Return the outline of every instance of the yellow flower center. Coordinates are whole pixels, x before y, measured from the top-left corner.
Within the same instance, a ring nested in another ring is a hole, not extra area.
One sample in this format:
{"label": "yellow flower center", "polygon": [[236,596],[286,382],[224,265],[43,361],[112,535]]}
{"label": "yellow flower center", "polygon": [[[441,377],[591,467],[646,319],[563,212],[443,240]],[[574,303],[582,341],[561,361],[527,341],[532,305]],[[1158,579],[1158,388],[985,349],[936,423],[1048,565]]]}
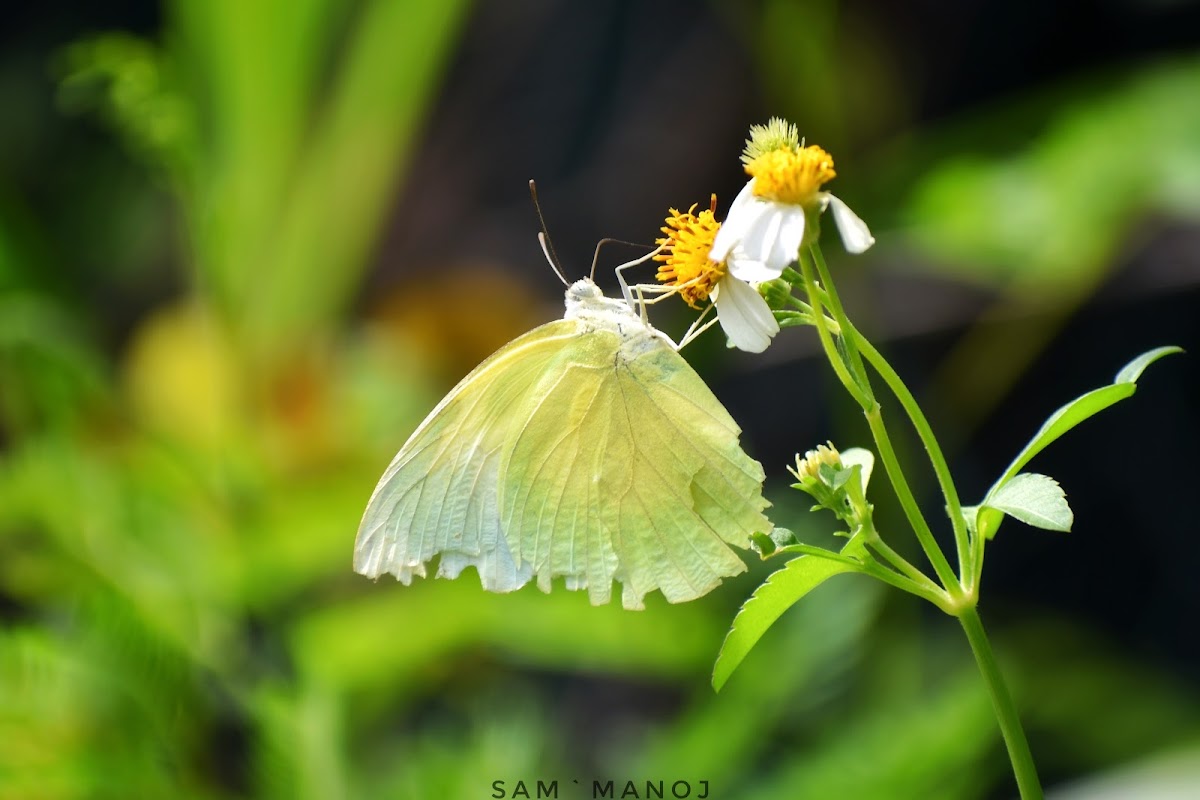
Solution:
{"label": "yellow flower center", "polygon": [[696,203],[685,213],[672,208],[661,229],[666,237],[655,240],[664,250],[653,259],[662,262],[656,277],[661,282],[678,288],[680,296],[694,309],[709,297],[713,289],[726,272],[725,264],[712,261],[709,256],[713,240],[721,224],[715,220],[716,195],[712,195],[710,208],[695,214]]}
{"label": "yellow flower center", "polygon": [[763,154],[746,164],[745,171],[755,179],[754,195],[782,203],[805,206],[811,205],[823,185],[836,176],[832,157],[819,146],[813,145],[796,149],[777,149]]}
{"label": "yellow flower center", "polygon": [[821,465],[826,464],[836,469],[841,469],[843,465],[838,450],[828,441],[825,445],[819,445],[816,449],[807,451],[802,457],[797,453],[795,469],[788,467],[789,471],[801,482],[807,479],[819,479]]}

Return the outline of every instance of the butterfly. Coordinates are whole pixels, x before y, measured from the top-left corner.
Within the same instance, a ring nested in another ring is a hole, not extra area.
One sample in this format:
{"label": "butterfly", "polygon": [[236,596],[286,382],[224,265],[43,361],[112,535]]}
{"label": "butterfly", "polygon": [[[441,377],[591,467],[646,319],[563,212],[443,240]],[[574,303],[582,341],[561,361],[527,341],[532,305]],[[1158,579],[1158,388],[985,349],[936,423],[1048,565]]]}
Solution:
{"label": "butterfly", "polygon": [[589,277],[567,287],[565,316],[518,337],[485,360],[446,395],[399,450],[368,501],[355,544],[354,570],[373,579],[389,572],[407,586],[438,555],[437,576],[456,579],[467,566],[476,568],[484,590],[509,593],[533,581],[546,593],[560,576],[569,590],[586,590],[593,606],[610,602],[614,579],[621,584],[624,608],[641,610],[645,595],[657,589],[671,602],[691,601],[746,567],[730,546],[749,548],[751,534],[770,531],[762,494],[763,468],[739,446],[740,428],[666,335],[651,326],[622,280],[624,298],[607,298]]}

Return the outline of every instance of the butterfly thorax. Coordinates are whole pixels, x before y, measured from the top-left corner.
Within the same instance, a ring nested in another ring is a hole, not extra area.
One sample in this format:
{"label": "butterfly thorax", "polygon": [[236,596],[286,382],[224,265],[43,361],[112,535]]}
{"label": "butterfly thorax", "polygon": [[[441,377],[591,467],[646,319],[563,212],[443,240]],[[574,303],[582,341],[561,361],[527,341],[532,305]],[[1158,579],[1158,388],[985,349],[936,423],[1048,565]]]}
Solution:
{"label": "butterfly thorax", "polygon": [[616,333],[620,338],[627,357],[667,344],[674,349],[668,337],[655,329],[638,314],[624,299],[607,297],[591,279],[585,277],[571,285],[566,292],[566,311],[563,318],[579,320],[590,330],[601,330]]}

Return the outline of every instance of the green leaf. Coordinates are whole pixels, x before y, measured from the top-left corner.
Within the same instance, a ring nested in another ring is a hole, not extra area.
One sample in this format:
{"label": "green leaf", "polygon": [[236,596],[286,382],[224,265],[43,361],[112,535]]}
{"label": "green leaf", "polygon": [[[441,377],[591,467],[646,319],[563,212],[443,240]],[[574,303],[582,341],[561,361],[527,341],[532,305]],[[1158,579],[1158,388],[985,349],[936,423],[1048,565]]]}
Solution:
{"label": "green leaf", "polygon": [[1021,473],[1006,483],[985,502],[986,506],[999,510],[1029,525],[1049,530],[1069,532],[1073,521],[1073,515],[1061,486],[1051,477],[1034,473]]}
{"label": "green leaf", "polygon": [[803,555],[789,562],[781,569],[771,574],[746,602],[735,618],[714,666],[712,685],[718,692],[766,631],[787,609],[830,577],[844,572],[861,571],[861,566],[848,559]]}
{"label": "green leaf", "polygon": [[1134,359],[1119,371],[1113,384],[1088,392],[1060,408],[1050,416],[1030,442],[1009,467],[999,484],[1007,481],[1024,465],[1047,446],[1065,433],[1085,420],[1114,404],[1132,395],[1136,388],[1135,382],[1145,368],[1154,361],[1166,355],[1183,351],[1178,347],[1161,347],[1142,354]]}
{"label": "green leaf", "polygon": [[[1103,410],[1133,395],[1136,389],[1136,381],[1149,364],[1167,355],[1183,351],[1181,347],[1167,346],[1148,351],[1133,359],[1118,372],[1114,383],[1088,392],[1061,407],[1051,415],[988,492],[987,497],[992,498],[1035,456],[1068,431]],[[993,537],[1002,519],[1002,514],[992,508],[981,508],[976,521],[979,530],[989,539]],[[986,499],[981,505],[988,506],[993,505]]]}
{"label": "green leaf", "polygon": [[1146,352],[1136,357],[1120,370],[1115,379],[1114,384],[1134,384],[1140,377],[1142,373],[1148,366],[1166,355],[1184,352],[1182,348],[1177,346],[1164,346]]}

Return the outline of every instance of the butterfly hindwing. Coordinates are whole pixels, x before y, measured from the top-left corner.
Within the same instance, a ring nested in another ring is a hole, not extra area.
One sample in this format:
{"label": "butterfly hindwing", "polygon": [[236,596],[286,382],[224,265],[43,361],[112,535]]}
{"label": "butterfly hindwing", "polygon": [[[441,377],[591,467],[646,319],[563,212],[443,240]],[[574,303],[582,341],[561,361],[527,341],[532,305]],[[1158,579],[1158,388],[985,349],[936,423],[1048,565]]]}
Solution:
{"label": "butterfly hindwing", "polygon": [[740,449],[737,426],[696,373],[666,342],[655,336],[624,341],[613,331],[593,330],[573,342],[560,374],[544,383],[527,423],[506,450],[501,463],[502,510],[513,551],[531,563],[542,587],[561,574],[575,587],[588,589],[592,603],[607,603],[614,577],[622,583],[624,605],[640,609],[645,594],[658,588],[673,603],[705,595],[725,577],[744,571],[744,565],[727,544],[747,547],[751,533],[771,527],[762,514],[762,468]]}

